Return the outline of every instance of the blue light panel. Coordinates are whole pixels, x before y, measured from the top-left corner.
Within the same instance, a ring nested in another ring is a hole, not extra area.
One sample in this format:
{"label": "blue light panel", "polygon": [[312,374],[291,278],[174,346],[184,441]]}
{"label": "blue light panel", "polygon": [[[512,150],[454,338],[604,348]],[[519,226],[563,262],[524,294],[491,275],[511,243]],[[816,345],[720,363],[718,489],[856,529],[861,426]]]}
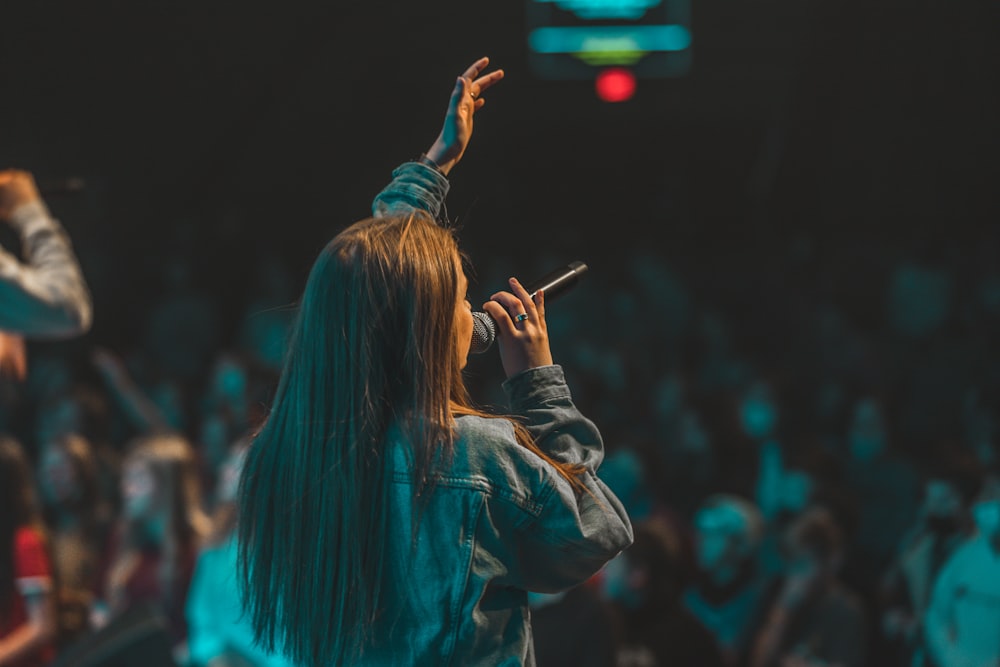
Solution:
{"label": "blue light panel", "polygon": [[535,75],[545,79],[593,79],[601,68],[614,66],[631,68],[638,77],[650,78],[682,76],[690,71],[692,36],[690,21],[690,0],[527,0],[529,60]]}

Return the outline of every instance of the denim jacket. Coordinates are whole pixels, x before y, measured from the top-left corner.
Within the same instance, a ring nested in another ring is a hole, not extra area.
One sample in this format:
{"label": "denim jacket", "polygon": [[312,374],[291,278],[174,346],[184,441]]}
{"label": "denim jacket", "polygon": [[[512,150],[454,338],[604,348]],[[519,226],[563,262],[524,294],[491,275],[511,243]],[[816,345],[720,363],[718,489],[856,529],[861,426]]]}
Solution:
{"label": "denim jacket", "polygon": [[[553,459],[584,466],[585,493],[579,493],[545,460],[517,443],[510,420],[463,415],[457,418],[457,438],[453,459],[438,470],[414,530],[414,478],[406,447],[395,447],[392,501],[393,527],[391,565],[399,575],[388,592],[400,608],[377,634],[384,638],[366,652],[363,664],[447,667],[535,665],[527,591],[558,592],[582,583],[633,542],[632,525],[622,504],[595,473],[604,458],[603,440],[596,426],[575,407],[561,367],[553,364],[524,371],[503,382],[511,414],[520,415],[540,448]],[[438,218],[449,184],[438,171],[417,163],[406,163],[393,172],[394,181],[376,197],[372,210],[376,216],[402,212],[419,206]]]}

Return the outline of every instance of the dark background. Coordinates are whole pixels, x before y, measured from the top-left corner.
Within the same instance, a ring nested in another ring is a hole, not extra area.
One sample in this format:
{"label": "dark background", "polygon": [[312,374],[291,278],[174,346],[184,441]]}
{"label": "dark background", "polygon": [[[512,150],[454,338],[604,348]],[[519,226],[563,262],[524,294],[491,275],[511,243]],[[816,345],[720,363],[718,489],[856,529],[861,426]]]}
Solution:
{"label": "dark background", "polygon": [[[969,456],[993,471],[1000,461],[1000,206],[997,195],[1000,103],[1000,5],[994,0],[692,0],[693,68],[681,79],[641,80],[633,100],[603,104],[588,81],[540,81],[528,69],[523,2],[238,2],[227,0],[48,2],[0,2],[0,166],[31,170],[72,238],[94,298],[94,329],[68,342],[30,341],[28,391],[0,384],[0,423],[35,448],[67,421],[108,418],[106,442],[120,451],[149,426],[121,407],[123,390],[95,371],[94,349],[110,348],[170,425],[187,433],[209,463],[230,443],[214,402],[228,351],[260,355],[267,372],[248,364],[253,422],[262,417],[279,364],[257,344],[285,326],[314,258],[331,235],[369,213],[371,198],[389,181],[392,168],[428,149],[438,132],[456,76],[483,54],[507,72],[477,116],[472,146],[452,176],[448,212],[477,268],[470,297],[483,301],[512,274],[527,280],[575,259],[589,264],[583,283],[547,311],[554,358],[564,366],[577,405],[600,426],[609,456],[600,471],[634,517],[661,502],[685,517],[708,494],[724,490],[757,499],[763,459],[746,415],[772,414],[787,463],[826,490],[852,543],[844,579],[868,600],[882,563],[920,508],[920,484]],[[856,419],[874,400],[890,454],[874,462],[854,459],[852,443],[869,425]],[[502,372],[497,354],[471,358],[466,372],[475,398],[496,404]],[[68,176],[85,179],[82,193],[55,192]],[[0,245],[17,249],[10,230],[0,229]]]}
{"label": "dark background", "polygon": [[[278,257],[298,290],[318,249],[333,232],[363,215],[394,166],[428,148],[439,128],[454,77],[482,54],[508,74],[477,118],[474,144],[453,176],[448,214],[462,225],[465,245],[482,271],[472,299],[485,298],[506,274],[528,275],[577,258],[589,263],[588,283],[629,290],[621,279],[639,253],[681,275],[685,290],[728,309],[750,332],[779,331],[801,302],[834,301],[857,326],[874,330],[883,325],[885,282],[894,262],[903,257],[983,275],[995,267],[1000,94],[996,3],[801,0],[693,2],[693,69],[682,79],[640,80],[636,97],[622,105],[599,102],[589,82],[537,81],[527,67],[523,3],[413,2],[100,2],[7,2],[0,41],[0,165],[32,170],[43,186],[72,175],[86,179],[84,193],[47,199],[74,239],[95,297],[96,321],[83,343],[129,348],[140,338],[145,314],[163,289],[169,263],[183,256],[197,285],[215,298],[229,337],[254,287],[262,256]],[[577,289],[564,308],[591,309],[595,320],[618,317]],[[779,354],[788,342],[771,334],[752,336],[757,354]]]}

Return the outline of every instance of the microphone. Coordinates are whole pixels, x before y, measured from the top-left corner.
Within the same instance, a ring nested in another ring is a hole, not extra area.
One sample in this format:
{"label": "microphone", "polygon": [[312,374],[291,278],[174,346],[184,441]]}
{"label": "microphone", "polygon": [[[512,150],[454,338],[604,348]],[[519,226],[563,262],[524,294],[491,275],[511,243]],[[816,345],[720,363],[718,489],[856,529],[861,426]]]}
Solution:
{"label": "microphone", "polygon": [[[538,291],[544,291],[547,302],[561,295],[577,284],[581,276],[588,270],[588,266],[580,261],[574,261],[566,265],[550,272],[525,286],[532,299]],[[496,321],[487,313],[479,311],[473,311],[473,329],[470,354],[480,354],[489,350],[496,338]]]}

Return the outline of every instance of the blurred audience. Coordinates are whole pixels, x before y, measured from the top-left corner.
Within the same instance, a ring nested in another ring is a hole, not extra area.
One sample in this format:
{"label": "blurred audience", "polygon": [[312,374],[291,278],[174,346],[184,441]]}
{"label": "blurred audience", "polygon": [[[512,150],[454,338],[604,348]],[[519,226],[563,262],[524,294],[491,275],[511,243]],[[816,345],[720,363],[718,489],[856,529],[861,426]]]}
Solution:
{"label": "blurred audience", "polygon": [[634,524],[635,543],[606,565],[600,577],[602,597],[610,603],[616,638],[616,657],[613,666],[622,667],[723,667],[726,663],[715,635],[681,600],[689,575],[679,537],[669,524],[653,519]]}
{"label": "blurred audience", "polygon": [[915,463],[900,453],[901,443],[894,439],[892,416],[887,399],[868,392],[861,392],[852,404],[844,439],[844,466],[845,480],[856,500],[859,520],[856,531],[845,545],[847,549],[844,575],[859,591],[874,591],[881,574],[889,564],[904,533],[913,522],[920,503],[920,479]]}
{"label": "blurred audience", "polygon": [[929,663],[935,667],[992,667],[1000,664],[1000,546],[1000,473],[994,468],[986,477],[971,509],[975,530],[974,534],[964,539],[945,562],[935,580],[924,620]]}
{"label": "blurred audience", "polygon": [[979,469],[970,456],[926,471],[922,493],[922,501],[917,518],[902,540],[893,561],[883,574],[877,593],[879,624],[875,629],[882,639],[874,646],[877,658],[886,664],[915,665],[925,664],[923,621],[932,588],[940,569],[958,545],[962,543],[972,531],[970,508],[980,483]]}
{"label": "blurred audience", "polygon": [[249,618],[242,613],[242,604],[236,577],[237,559],[236,529],[237,515],[236,493],[243,464],[250,442],[249,437],[243,437],[232,443],[220,467],[211,531],[198,555],[185,608],[188,631],[188,667],[294,667],[282,657],[265,652],[255,644]]}
{"label": "blurred audience", "polygon": [[141,436],[130,445],[123,461],[121,481],[122,508],[104,553],[99,578],[99,603],[95,609],[94,623],[99,627],[137,605],[147,603],[155,605],[166,619],[174,645],[182,652],[187,634],[185,606],[197,555],[209,532],[210,520],[204,510],[195,452],[190,442],[178,434]]}
{"label": "blurred audience", "polygon": [[54,571],[52,565],[48,537],[38,505],[29,461],[20,443],[8,436],[0,436],[0,554],[0,664],[9,667],[43,667],[56,656],[58,627]]}
{"label": "blurred audience", "polygon": [[763,517],[755,504],[746,498],[729,494],[715,494],[705,499],[694,515],[696,571],[692,581],[682,591],[683,604],[714,636],[727,666],[743,665],[762,612],[772,594],[773,582],[761,569],[758,556],[764,529]]}
{"label": "blurred audience", "polygon": [[[646,615],[678,620],[651,572],[670,561],[681,606],[713,636],[727,667],[749,667],[755,638],[759,664],[936,667],[997,664],[996,541],[991,538],[995,502],[982,475],[1000,460],[1000,362],[988,354],[1000,337],[1000,234],[971,243],[977,260],[961,267],[932,261],[891,243],[892,253],[870,248],[870,264],[849,263],[851,244],[813,238],[818,262],[803,275],[777,250],[767,258],[717,246],[711,265],[638,247],[627,270],[599,266],[584,287],[594,308],[553,307],[547,315],[551,335],[563,339],[566,370],[579,376],[574,400],[601,424],[609,452],[599,474],[627,504],[634,522],[664,529],[644,548],[629,549],[591,581],[561,595],[531,594],[538,665],[631,664],[662,659]],[[0,653],[26,636],[56,652],[140,601],[152,601],[169,619],[180,665],[188,636],[191,666],[273,664],[244,645],[228,577],[229,531],[235,518],[229,497],[242,445],[267,412],[295,306],[295,267],[268,245],[253,260],[241,295],[220,305],[209,252],[188,256],[199,226],[184,219],[151,270],[157,289],[145,296],[124,344],[89,339],[37,345],[0,314],[0,433],[21,443],[32,476],[4,485],[3,537],[12,547],[0,557],[0,574],[8,584],[0,604],[22,608],[20,631],[1,616]],[[90,299],[63,231],[32,194],[24,210],[3,213],[5,196],[33,192],[30,174],[0,171],[0,218],[22,243],[23,262],[5,249],[0,260],[29,292],[48,258],[70,259],[49,295],[56,301],[36,313],[70,337],[89,329]],[[880,311],[837,287],[845,264],[865,294],[881,295]],[[501,284],[513,260],[497,256],[478,282],[486,289]],[[488,360],[471,360],[470,385],[496,392]],[[761,285],[750,271],[758,269],[778,275],[806,276],[799,284]],[[24,483],[36,479],[40,508],[8,511],[33,493]],[[161,457],[149,443],[170,441],[175,454]],[[53,604],[58,632],[50,635],[44,612]],[[534,267],[546,271],[564,258],[544,257]],[[643,322],[622,333],[623,322]]]}
{"label": "blurred audience", "polygon": [[114,518],[113,509],[102,495],[96,457],[89,442],[83,436],[68,434],[51,441],[43,447],[37,466],[37,477],[44,518],[50,536],[59,612],[60,646],[67,646],[91,631],[90,614],[98,581],[101,554],[99,546],[106,542]]}
{"label": "blurred audience", "polygon": [[[612,612],[607,602],[602,598],[598,586],[600,577],[599,573],[594,578],[567,591],[552,594],[529,592],[528,597],[532,623],[532,633],[536,667],[616,667],[617,640],[613,628]],[[572,641],[567,642],[567,637],[573,637]]]}
{"label": "blurred audience", "polygon": [[846,546],[842,530],[832,512],[820,505],[806,510],[789,526],[785,542],[787,567],[778,592],[765,615],[764,622],[755,635],[749,662],[750,667],[860,667],[864,665],[868,648],[867,627],[867,611],[860,597],[844,585],[839,576]]}

